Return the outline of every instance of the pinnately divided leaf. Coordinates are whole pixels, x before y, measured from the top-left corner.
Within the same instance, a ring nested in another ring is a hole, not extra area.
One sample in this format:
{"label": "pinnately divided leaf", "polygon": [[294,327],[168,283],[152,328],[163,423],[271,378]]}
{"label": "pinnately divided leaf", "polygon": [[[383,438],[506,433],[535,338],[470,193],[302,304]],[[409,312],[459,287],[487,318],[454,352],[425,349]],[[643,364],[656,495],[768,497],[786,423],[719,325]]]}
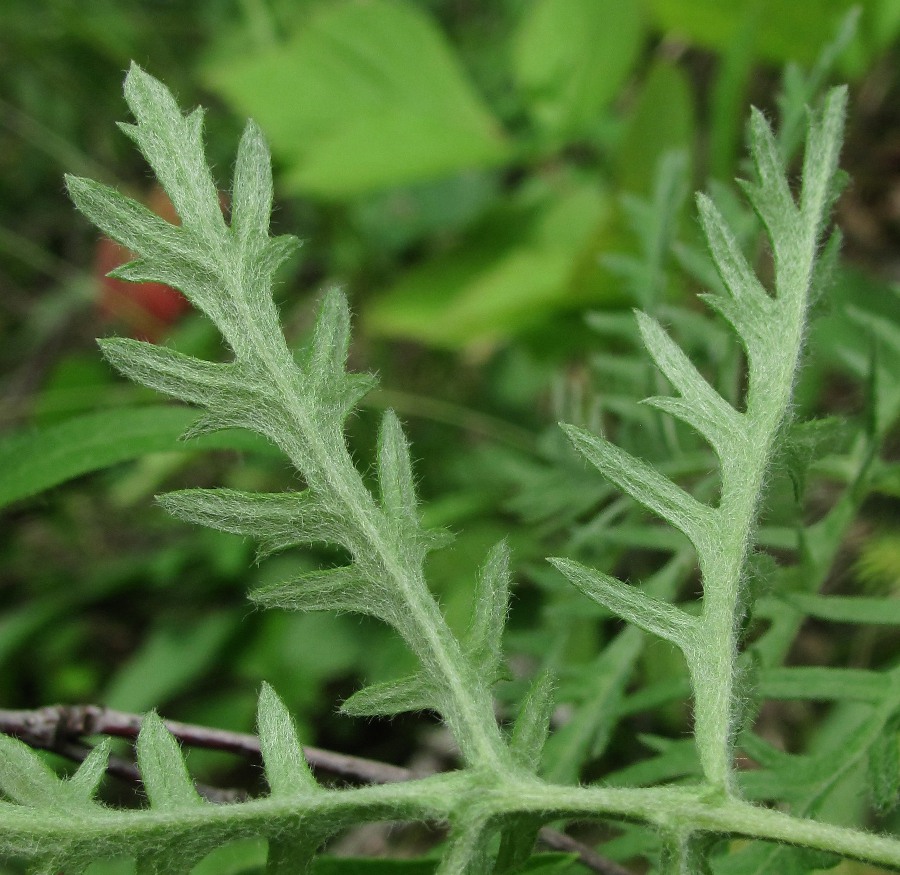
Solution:
{"label": "pinnately divided leaf", "polygon": [[[473,613],[470,625],[463,637],[464,649],[471,661],[478,666],[485,680],[490,684],[502,677],[502,633],[505,625],[509,598],[509,549],[505,542],[500,542],[491,549],[476,582]],[[392,715],[407,711],[438,710],[438,697],[434,685],[424,673],[417,672],[401,679],[372,684],[356,692],[342,703],[341,710],[345,713],[356,716]],[[385,440],[382,436],[380,473],[383,483],[386,470],[390,470],[385,461]],[[403,464],[401,470],[408,471],[408,464]],[[410,490],[412,483],[404,476]],[[391,412],[384,419],[394,418]]]}
{"label": "pinnately divided leaf", "polygon": [[231,362],[207,362],[135,340],[104,341],[103,351],[125,375],[207,410],[187,436],[238,426],[258,432],[282,449],[304,478],[308,489],[292,495],[250,495],[227,490],[192,490],[159,499],[175,516],[259,539],[261,556],[297,544],[325,541],[345,548],[352,558],[347,566],[314,572],[254,594],[257,602],[289,609],[354,611],[374,615],[394,626],[421,661],[424,687],[435,691],[434,705],[460,734],[459,742],[466,752],[492,761],[508,757],[491,711],[489,687],[451,633],[425,583],[421,563],[434,538],[423,531],[418,517],[411,461],[399,421],[391,411],[385,414],[379,441],[379,498],[370,494],[348,453],[343,435],[344,419],[374,383],[372,375],[347,373],[351,315],[344,294],[332,289],[321,302],[311,342],[298,363],[284,340],[271,294],[274,272],[296,241],[267,236],[273,189],[268,150],[258,126],[248,124],[239,146],[230,226],[225,222],[203,152],[200,111],[184,117],[165,87],[134,65],[126,82],[126,97],[138,123],[124,129],[140,147],[169,194],[182,222],[177,226],[147,216],[145,210],[112,190],[86,180],[69,178],[69,190],[80,211],[139,255],[123,272],[131,279],[162,281],[179,289],[217,325],[235,355]]}
{"label": "pinnately divided leaf", "polygon": [[681,398],[651,398],[649,403],[688,422],[710,442],[720,461],[721,497],[718,507],[704,505],[660,472],[605,439],[571,425],[562,426],[577,450],[619,488],[688,536],[697,551],[704,592],[702,614],[696,620],[670,604],[648,598],[636,589],[564,558],[552,560],[583,592],[639,627],[677,643],[687,660],[695,702],[695,739],[706,779],[727,791],[732,781],[731,753],[737,628],[742,608],[741,585],[750,552],[750,538],[775,443],[788,416],[823,231],[837,188],[837,162],[846,101],[846,89],[833,89],[810,124],[799,203],[794,203],[772,132],[758,113],[751,126],[751,147],[759,180],[744,189],[764,224],[775,259],[774,291],[770,293],[756,276],[723,216],[707,196],[698,196],[698,207],[709,249],[727,295],[706,296],[707,301],[729,321],[746,351],[748,373],[745,411],[739,412],[716,393],[674,341],[646,314],[637,314],[643,341],[661,371],[680,393]]}

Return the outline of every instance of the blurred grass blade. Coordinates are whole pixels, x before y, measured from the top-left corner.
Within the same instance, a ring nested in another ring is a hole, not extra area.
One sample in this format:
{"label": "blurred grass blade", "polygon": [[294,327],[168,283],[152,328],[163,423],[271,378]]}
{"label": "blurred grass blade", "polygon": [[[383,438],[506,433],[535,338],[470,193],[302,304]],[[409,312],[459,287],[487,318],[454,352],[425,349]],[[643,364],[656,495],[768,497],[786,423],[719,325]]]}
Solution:
{"label": "blurred grass blade", "polygon": [[84,474],[106,468],[121,462],[142,457],[148,453],[178,450],[178,438],[197,416],[196,410],[162,405],[148,407],[106,410],[81,416],[43,429],[20,432],[7,437],[0,445],[0,507],[30,496]]}
{"label": "blurred grass blade", "polygon": [[763,673],[760,679],[760,692],[764,697],[774,699],[819,700],[841,699],[845,700],[877,702],[887,693],[892,682],[888,675],[869,670],[815,666],[773,669]]}
{"label": "blurred grass blade", "polygon": [[880,625],[900,625],[900,599],[888,598],[845,596],[825,596],[797,593],[791,593],[780,597],[793,607],[810,616],[819,619],[845,623]]}
{"label": "blurred grass blade", "polygon": [[234,431],[204,436],[193,441],[183,442],[178,439],[198,417],[197,411],[190,408],[167,405],[152,405],[138,407],[118,408],[86,414],[44,428],[23,430],[0,440],[0,508],[59,485],[82,475],[97,471],[153,453],[218,449],[234,449],[273,453],[275,449],[256,436]]}

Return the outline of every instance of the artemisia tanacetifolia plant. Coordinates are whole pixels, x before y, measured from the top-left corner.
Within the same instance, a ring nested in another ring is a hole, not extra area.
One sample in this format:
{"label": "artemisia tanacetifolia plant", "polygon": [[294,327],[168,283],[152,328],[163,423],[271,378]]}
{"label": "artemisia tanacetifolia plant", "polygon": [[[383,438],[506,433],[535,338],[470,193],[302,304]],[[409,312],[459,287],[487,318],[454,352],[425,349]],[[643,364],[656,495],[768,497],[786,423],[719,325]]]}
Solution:
{"label": "artemisia tanacetifolia plant", "polygon": [[328,838],[353,825],[380,819],[447,823],[450,834],[436,871],[445,875],[516,871],[529,858],[539,825],[553,820],[610,818],[646,824],[662,836],[661,872],[708,872],[712,837],[772,840],[900,868],[900,840],[806,819],[743,800],[737,788],[733,758],[739,618],[745,609],[743,588],[760,499],[777,442],[791,413],[791,395],[803,346],[811,286],[834,198],[847,93],[835,88],[810,117],[800,189],[793,195],[772,131],[760,112],[752,115],[750,145],[758,179],[743,188],[764,226],[775,264],[771,291],[762,285],[713,202],[702,195],[698,202],[703,229],[726,293],[704,297],[730,324],[746,353],[746,403],[738,410],[716,392],[656,320],[636,314],[644,345],[678,396],[649,398],[649,404],[688,423],[710,443],[720,462],[721,492],[717,505],[703,503],[646,463],[583,427],[562,426],[578,451],[620,489],[685,534],[696,549],[703,585],[701,610],[692,612],[566,558],[550,560],[584,593],[633,625],[676,644],[690,673],[701,781],[646,788],[559,785],[536,774],[553,707],[553,686],[544,674],[534,681],[509,732],[497,725],[491,691],[502,670],[500,643],[507,612],[509,578],[507,549],[501,542],[485,559],[466,636],[453,635],[424,579],[423,560],[443,539],[421,525],[407,441],[393,411],[383,414],[378,441],[376,494],[368,489],[345,444],[344,420],[375,379],[346,371],[350,319],[345,296],[335,289],[324,296],[310,346],[299,359],[287,348],[271,293],[275,270],[298,244],[294,237],[269,237],[272,185],[268,148],[257,125],[248,123],[238,150],[228,223],[203,153],[201,110],[183,116],[167,88],[134,65],[126,78],[125,96],[137,122],[121,128],[141,149],[182,220],[176,227],[109,187],[70,176],[67,187],[81,213],[140,257],[114,272],[120,279],[176,286],[215,323],[234,355],[225,363],[204,362],[164,347],[122,338],[101,340],[104,357],[129,378],[204,410],[186,437],[235,426],[258,432],[279,447],[306,482],[303,491],[256,495],[225,489],[193,489],[163,495],[162,506],[182,519],[255,538],[263,555],[296,545],[325,542],[343,548],[349,561],[250,594],[256,604],[284,609],[349,611],[372,615],[393,627],[418,659],[419,670],[401,681],[364,688],[342,704],[347,715],[380,715],[427,708],[440,714],[460,750],[459,770],[380,787],[328,788],[317,783],[306,763],[290,716],[272,688],[263,686],[257,719],[269,795],[238,804],[210,805],[196,793],[178,745],[154,712],[145,718],[136,753],[150,806],[142,810],[118,810],[94,801],[109,749],[101,743],[69,780],[60,779],[29,747],[9,737],[0,739],[0,854],[38,872],[81,872],[94,860],[132,856],[140,872],[183,873],[220,845],[243,838],[267,839],[269,872],[301,873]]}

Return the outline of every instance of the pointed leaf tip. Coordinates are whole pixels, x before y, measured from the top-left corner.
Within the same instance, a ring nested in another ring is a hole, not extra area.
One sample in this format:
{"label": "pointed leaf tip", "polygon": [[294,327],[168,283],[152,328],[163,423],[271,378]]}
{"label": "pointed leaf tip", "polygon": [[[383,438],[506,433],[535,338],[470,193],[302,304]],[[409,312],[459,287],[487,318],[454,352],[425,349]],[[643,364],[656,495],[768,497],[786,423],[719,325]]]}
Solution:
{"label": "pointed leaf tip", "polygon": [[343,292],[338,287],[332,287],[325,294],[319,308],[310,351],[309,368],[311,379],[325,387],[332,386],[343,374],[349,347],[350,331],[350,318],[349,305]]}
{"label": "pointed leaf tip", "polygon": [[145,790],[152,807],[162,809],[175,809],[195,806],[203,803],[188,773],[180,746],[154,710],[144,716],[136,744],[137,760]]}
{"label": "pointed leaf tip", "polygon": [[501,540],[490,549],[476,583],[473,618],[466,635],[466,642],[475,662],[483,665],[485,673],[494,677],[487,677],[490,683],[498,678],[502,661],[502,638],[508,612],[510,577],[510,551],[506,540]]}
{"label": "pointed leaf tip", "polygon": [[233,189],[231,229],[242,240],[257,238],[265,240],[268,235],[271,214],[273,193],[270,152],[263,133],[253,120],[248,120],[239,144],[234,174]]}
{"label": "pointed leaf tip", "polygon": [[546,669],[535,677],[520,707],[510,741],[510,749],[519,762],[529,770],[533,772],[538,769],[544,745],[549,733],[551,716],[555,707],[553,675]]}
{"label": "pointed leaf tip", "polygon": [[438,696],[433,686],[420,671],[409,676],[397,680],[377,683],[364,687],[346,699],[341,705],[340,711],[349,716],[359,717],[368,716],[391,716],[402,713],[429,710],[440,710],[438,706]]}
{"label": "pointed leaf tip", "polygon": [[380,488],[383,507],[389,516],[399,521],[403,528],[415,530],[419,528],[415,484],[408,444],[401,423],[393,410],[389,409],[383,414],[378,443],[378,467]]}
{"label": "pointed leaf tip", "polygon": [[83,797],[85,802],[90,803],[95,795],[106,772],[111,750],[111,739],[107,737],[94,747],[78,768],[74,775],[69,779],[68,783],[76,793]]}
{"label": "pointed leaf tip", "polygon": [[309,793],[319,789],[309,767],[299,740],[294,722],[282,700],[268,683],[264,682],[259,695],[257,721],[261,752],[264,761],[266,778],[273,797],[283,797]]}

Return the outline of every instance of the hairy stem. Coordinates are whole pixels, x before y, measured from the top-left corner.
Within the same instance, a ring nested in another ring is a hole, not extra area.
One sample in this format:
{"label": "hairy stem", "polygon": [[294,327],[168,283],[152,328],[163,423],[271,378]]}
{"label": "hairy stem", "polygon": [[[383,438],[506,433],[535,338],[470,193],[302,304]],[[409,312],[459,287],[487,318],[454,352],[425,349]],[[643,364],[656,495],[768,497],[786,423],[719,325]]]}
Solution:
{"label": "hairy stem", "polygon": [[[765,295],[755,306],[766,314],[759,328],[767,333],[764,345],[758,345],[750,334],[746,338],[749,372],[746,408],[738,428],[732,430],[719,454],[722,472],[722,493],[715,526],[708,541],[698,545],[704,582],[703,608],[697,633],[686,653],[695,694],[695,736],[705,777],[712,785],[728,793],[733,791],[732,763],[733,723],[738,697],[735,692],[738,621],[743,610],[741,586],[773,445],[789,413],[794,381],[803,345],[806,314],[822,227],[830,206],[846,96],[844,90],[836,89],[827,97],[821,123],[813,123],[807,147],[802,194],[795,206],[785,186],[780,195],[787,200],[776,213],[760,214],[768,226],[775,264],[775,296]],[[764,148],[757,143],[757,161],[765,161]]]}
{"label": "hairy stem", "polygon": [[[511,761],[493,713],[493,705],[488,687],[471,670],[458,642],[446,622],[422,575],[421,563],[405,554],[395,540],[383,513],[365,487],[342,439],[338,439],[329,446],[324,441],[310,440],[306,448],[308,470],[310,457],[320,473],[315,479],[320,488],[328,490],[364,542],[360,549],[370,551],[369,561],[375,560],[395,591],[400,593],[412,627],[418,634],[404,636],[407,643],[429,673],[444,682],[443,716],[459,745],[464,758],[469,765],[501,770],[511,768]],[[294,464],[301,465],[299,448],[286,448]],[[309,428],[301,419],[297,428]]]}
{"label": "hairy stem", "polygon": [[[411,627],[416,634],[403,636],[426,670],[441,681],[445,691],[442,697],[443,716],[458,743],[467,764],[499,771],[513,767],[494,715],[490,690],[469,664],[427,586],[422,571],[421,557],[409,555],[399,542],[383,512],[365,486],[349,454],[342,432],[324,429],[299,397],[292,378],[296,370],[282,333],[274,330],[268,339],[259,332],[249,309],[244,315],[248,325],[248,341],[276,393],[279,404],[294,428],[278,442],[296,469],[302,473],[312,488],[327,495],[349,525],[360,535],[357,559],[365,558],[370,565],[373,560],[402,598],[410,623],[398,625],[398,632]],[[237,289],[231,297],[245,308],[250,295]]]}
{"label": "hairy stem", "polygon": [[327,823],[332,831],[351,824],[382,819],[445,822],[476,806],[484,817],[494,819],[515,814],[538,814],[549,819],[609,816],[640,820],[669,833],[688,831],[783,842],[833,853],[878,865],[900,867],[900,840],[800,818],[709,793],[708,788],[672,787],[640,789],[600,788],[576,788],[508,778],[497,780],[469,770],[408,782],[324,792],[300,800],[292,797],[268,798],[231,806],[202,806],[181,811],[176,819],[169,812],[100,810],[87,816],[77,811],[62,819],[57,812],[4,805],[4,841],[11,852],[26,855],[37,845],[49,849],[64,846],[69,853],[88,851],[101,857],[134,846],[175,846],[201,834],[213,847],[227,840],[271,835],[297,824],[300,817],[308,824]]}

